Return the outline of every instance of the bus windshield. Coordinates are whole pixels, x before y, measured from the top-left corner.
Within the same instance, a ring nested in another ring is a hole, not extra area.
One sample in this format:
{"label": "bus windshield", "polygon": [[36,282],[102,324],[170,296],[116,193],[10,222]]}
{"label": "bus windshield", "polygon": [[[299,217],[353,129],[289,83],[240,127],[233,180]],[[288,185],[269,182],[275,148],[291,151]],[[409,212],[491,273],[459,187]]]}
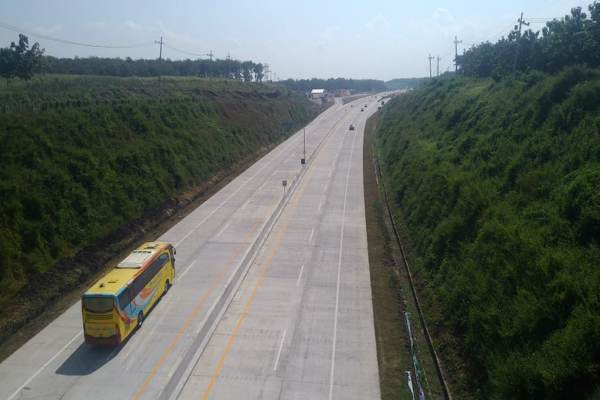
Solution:
{"label": "bus windshield", "polygon": [[114,298],[110,297],[101,297],[97,296],[95,297],[91,297],[85,296],[82,300],[84,309],[91,312],[98,313],[106,313],[112,311],[114,303]]}

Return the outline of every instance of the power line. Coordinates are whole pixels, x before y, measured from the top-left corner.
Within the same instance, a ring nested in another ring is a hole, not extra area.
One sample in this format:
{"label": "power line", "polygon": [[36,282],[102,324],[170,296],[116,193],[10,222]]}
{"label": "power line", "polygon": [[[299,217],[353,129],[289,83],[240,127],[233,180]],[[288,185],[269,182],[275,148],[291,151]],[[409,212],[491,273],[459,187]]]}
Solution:
{"label": "power line", "polygon": [[61,43],[84,47],[118,49],[136,48],[149,46],[154,44],[154,42],[145,42],[136,44],[124,45],[112,45],[94,44],[74,41],[31,32],[9,24],[0,21],[0,28],[1,28],[19,33],[27,34],[27,35]]}
{"label": "power line", "polygon": [[175,51],[185,54],[193,56],[202,57],[209,56],[211,59],[212,61],[212,50],[211,52],[207,54],[203,54],[192,52],[174,47],[170,45],[164,44],[164,47],[168,48]]}

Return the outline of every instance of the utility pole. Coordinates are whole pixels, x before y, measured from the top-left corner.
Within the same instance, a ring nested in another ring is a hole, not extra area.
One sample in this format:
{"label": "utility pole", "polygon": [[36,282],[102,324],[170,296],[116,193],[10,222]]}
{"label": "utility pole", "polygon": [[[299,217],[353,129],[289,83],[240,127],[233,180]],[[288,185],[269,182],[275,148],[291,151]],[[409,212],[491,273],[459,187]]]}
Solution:
{"label": "utility pole", "polygon": [[164,42],[163,43],[163,38],[161,35],[160,40],[161,41],[155,41],[155,44],[159,44],[160,45],[159,49],[159,83],[161,82],[161,78],[162,72],[161,74],[162,58],[162,50]]}
{"label": "utility pole", "polygon": [[211,62],[213,61],[213,52],[211,49],[210,52],[205,55],[208,56]]}
{"label": "utility pole", "polygon": [[429,63],[429,70],[430,80],[432,77],[432,64],[431,64],[433,59],[435,58],[431,56],[431,55],[430,53],[428,57]]}
{"label": "utility pole", "polygon": [[229,51],[226,57],[226,66],[227,74],[226,79],[231,79],[231,67],[230,63],[231,57]]}
{"label": "utility pole", "polygon": [[522,28],[523,25],[528,26],[530,25],[530,23],[525,21],[523,17],[523,13],[522,11],[520,17],[518,20],[518,35],[516,39],[515,52],[515,53],[512,72],[514,73],[516,70],[519,52],[519,40],[521,36]]}
{"label": "utility pole", "polygon": [[162,61],[162,49],[164,42],[163,43],[163,38],[161,35],[160,40],[161,41],[155,41],[155,44],[159,44],[160,45],[159,56],[159,61]]}
{"label": "utility pole", "polygon": [[435,75],[439,77],[440,73],[440,72],[439,68],[441,59],[438,55],[436,58],[437,63],[437,67],[436,72],[438,73]]}
{"label": "utility pole", "polygon": [[270,79],[270,75],[269,77],[271,70],[270,72],[269,66],[268,64],[264,64],[264,72],[266,80],[269,81]]}
{"label": "utility pole", "polygon": [[523,25],[528,26],[531,24],[523,19],[523,13],[522,11],[520,17],[517,22],[519,23],[519,36],[520,36],[522,29],[522,27]]}
{"label": "utility pole", "polygon": [[457,60],[458,54],[458,45],[462,43],[462,39],[460,42],[457,37],[456,35],[455,37],[454,43],[455,47],[455,61],[454,59],[455,65],[455,72],[457,72],[458,66],[458,58]]}

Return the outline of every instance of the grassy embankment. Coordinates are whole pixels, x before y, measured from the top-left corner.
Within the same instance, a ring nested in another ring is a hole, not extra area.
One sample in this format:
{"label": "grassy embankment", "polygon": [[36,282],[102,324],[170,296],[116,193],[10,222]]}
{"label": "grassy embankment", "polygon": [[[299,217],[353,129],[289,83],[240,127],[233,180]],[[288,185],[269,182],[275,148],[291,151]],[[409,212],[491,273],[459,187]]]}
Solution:
{"label": "grassy embankment", "polygon": [[144,233],[128,231],[132,222],[144,219],[165,219],[178,205],[182,194],[197,193],[208,190],[234,170],[251,161],[315,116],[316,111],[308,101],[284,89],[254,84],[186,78],[164,78],[160,84],[154,79],[45,76],[26,83],[12,82],[0,94],[0,226],[0,342],[67,293],[78,287],[104,267],[103,262],[122,249],[124,239]]}
{"label": "grassy embankment", "polygon": [[378,131],[378,150],[397,218],[411,239],[410,254],[431,329],[451,382],[455,398],[543,399],[599,397],[600,393],[600,137],[600,71],[572,67],[555,76],[531,73],[498,81],[466,79],[432,81],[416,92],[397,98],[384,108]]}
{"label": "grassy embankment", "polygon": [[363,155],[365,210],[367,227],[369,260],[375,330],[377,346],[380,386],[382,400],[395,399],[410,400],[412,397],[408,387],[406,372],[410,370],[416,392],[414,368],[404,311],[408,312],[412,321],[411,327],[419,364],[423,373],[422,377],[423,391],[428,399],[443,399],[442,389],[438,380],[432,358],[428,350],[424,332],[419,323],[417,309],[411,294],[409,281],[400,250],[394,238],[394,233],[387,211],[383,190],[379,185],[374,159],[375,134],[379,115],[377,112],[366,123]]}

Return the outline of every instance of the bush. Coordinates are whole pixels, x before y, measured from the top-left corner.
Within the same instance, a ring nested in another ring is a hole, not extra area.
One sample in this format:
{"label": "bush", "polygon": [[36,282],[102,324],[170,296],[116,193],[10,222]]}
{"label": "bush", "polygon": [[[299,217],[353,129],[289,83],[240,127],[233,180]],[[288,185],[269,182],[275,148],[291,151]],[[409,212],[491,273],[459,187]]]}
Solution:
{"label": "bush", "polygon": [[[457,351],[465,363],[469,386],[479,387],[471,394],[483,398],[583,398],[598,392],[600,380],[600,344],[598,340],[600,315],[600,194],[600,119],[597,112],[600,89],[600,71],[576,67],[553,76],[532,72],[499,81],[461,78],[436,82],[394,100],[385,108],[378,131],[378,145],[383,169],[391,194],[402,214],[415,249],[417,274],[428,281],[433,298],[430,307],[439,307],[444,319],[432,323],[459,338],[460,347]],[[457,368],[461,365],[450,356],[446,361]]]}

